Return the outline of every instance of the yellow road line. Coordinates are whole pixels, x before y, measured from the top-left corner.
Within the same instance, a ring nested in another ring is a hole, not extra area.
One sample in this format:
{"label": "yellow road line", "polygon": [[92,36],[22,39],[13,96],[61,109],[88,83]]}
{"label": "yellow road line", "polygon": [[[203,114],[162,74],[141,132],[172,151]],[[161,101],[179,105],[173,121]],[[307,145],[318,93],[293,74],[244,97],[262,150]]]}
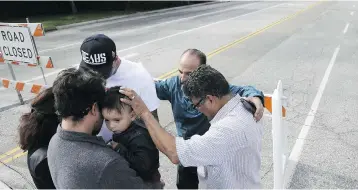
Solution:
{"label": "yellow road line", "polygon": [[157,78],[162,79],[169,78],[169,77],[177,72],[177,69],[175,69],[162,75]]}
{"label": "yellow road line", "polygon": [[235,41],[231,43],[221,47],[212,52],[208,55],[208,59],[209,59],[213,56],[218,54],[229,49],[234,46],[247,40],[273,27],[282,23],[295,17],[305,11],[321,3],[322,2],[318,2],[301,10],[288,16],[281,19],[280,20],[270,24],[265,27],[254,32]]}
{"label": "yellow road line", "polygon": [[[293,18],[302,13],[306,11],[323,2],[325,0],[323,0],[309,6],[305,8],[290,15],[270,24],[258,30],[243,37],[228,44],[220,47],[213,51],[208,54],[207,55],[208,60],[209,59],[216,55],[221,53],[231,48],[236,45],[241,43],[265,31],[273,27]],[[179,70],[175,69],[171,71],[164,74],[157,78],[159,79],[163,79],[168,78],[177,74],[178,71]],[[23,152],[25,153],[20,153],[15,155],[15,156],[4,161],[4,163],[7,163],[17,158],[27,154],[27,152]],[[0,160],[1,159],[15,152],[21,148],[18,147],[0,156]],[[16,151],[14,150],[17,149]]]}
{"label": "yellow road line", "polygon": [[[279,20],[266,26],[239,39],[226,45],[220,47],[213,51],[208,54],[207,55],[208,60],[209,59],[218,54],[231,48],[236,45],[241,43],[265,31],[271,28],[284,22],[285,21],[289,20],[306,11],[323,2],[321,1],[320,1],[305,8]],[[172,76],[178,72],[177,68],[159,77],[159,79],[163,79],[168,78]]]}
{"label": "yellow road line", "polygon": [[[27,152],[23,152],[19,153],[1,162],[5,163],[5,164],[10,162],[18,158],[27,154]],[[0,167],[2,164],[3,163],[0,163]]]}
{"label": "yellow road line", "polygon": [[20,151],[20,147],[17,147],[13,149],[1,155],[0,154],[0,159],[2,159],[9,156],[14,153],[18,151],[19,149]]}

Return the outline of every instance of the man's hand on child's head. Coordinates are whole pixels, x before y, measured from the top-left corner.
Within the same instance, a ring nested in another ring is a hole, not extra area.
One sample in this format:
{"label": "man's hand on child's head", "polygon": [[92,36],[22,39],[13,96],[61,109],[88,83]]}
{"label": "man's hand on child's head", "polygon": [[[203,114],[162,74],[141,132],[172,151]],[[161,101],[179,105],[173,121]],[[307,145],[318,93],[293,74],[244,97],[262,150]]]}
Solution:
{"label": "man's hand on child's head", "polygon": [[130,98],[128,99],[121,98],[121,101],[131,106],[133,110],[136,114],[137,116],[141,116],[142,114],[150,112],[149,110],[141,98],[134,90],[128,88],[120,87],[122,88],[118,91]]}

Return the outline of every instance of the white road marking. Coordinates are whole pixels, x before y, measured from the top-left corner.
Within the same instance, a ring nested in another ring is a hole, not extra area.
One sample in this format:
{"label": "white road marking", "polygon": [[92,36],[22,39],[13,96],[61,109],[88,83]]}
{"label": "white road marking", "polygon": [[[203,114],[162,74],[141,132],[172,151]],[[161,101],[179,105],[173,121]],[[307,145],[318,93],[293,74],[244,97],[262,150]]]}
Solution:
{"label": "white road marking", "polygon": [[354,15],[354,11],[353,11],[350,13],[352,17]]}
{"label": "white road marking", "polygon": [[350,24],[348,23],[347,23],[343,31],[343,33],[344,35],[347,31]]}
{"label": "white road marking", "polygon": [[[36,77],[35,77],[28,80],[23,81],[23,82],[28,83],[38,80],[43,79],[43,76],[41,75]],[[45,77],[50,77],[48,76],[54,75],[60,72],[65,69],[65,68],[63,69],[58,69],[52,72],[48,73],[45,74]],[[135,57],[139,55],[138,53],[131,53],[133,54],[129,54],[125,56],[119,56],[122,57],[125,59],[127,59]],[[74,65],[69,66],[71,67],[77,67],[80,65],[78,64],[74,64]],[[0,90],[1,91],[6,89],[8,88],[1,87]],[[118,50],[117,52],[119,52]]]}
{"label": "white road marking", "polygon": [[[125,56],[120,56],[118,57],[123,57],[125,59],[129,59],[135,57],[139,55],[139,53],[132,53],[130,54],[129,54]],[[118,54],[120,51],[117,51]]]}
{"label": "white road marking", "polygon": [[129,33],[138,31],[146,29],[154,28],[162,25],[166,25],[169,24],[186,20],[190,20],[191,19],[208,15],[212,15],[213,14],[225,12],[241,8],[244,8],[250,6],[254,4],[259,4],[257,3],[250,3],[252,4],[242,5],[238,6],[222,10],[218,11],[210,12],[211,13],[206,13],[199,15],[189,17],[173,20],[160,23],[148,26],[146,26],[139,28],[132,29],[126,30],[122,32],[116,32],[112,34],[111,33],[107,35],[113,37],[122,35],[126,33]]}
{"label": "white road marking", "polygon": [[233,20],[237,18],[253,14],[254,13],[260,12],[264,10],[270,9],[284,4],[286,3],[281,3],[283,4],[280,4],[269,7],[252,12],[245,14],[234,17],[227,19],[222,20],[215,22],[202,26],[194,28],[177,33],[164,37],[149,41],[146,42],[141,44],[124,49],[120,50],[119,52],[130,50],[135,48],[149,44],[155,42],[163,40],[170,38],[187,33],[204,28],[224,22],[231,20]]}
{"label": "white road marking", "polygon": [[[272,6],[262,9],[256,11],[241,15],[226,19],[215,22],[202,26],[194,28],[184,31],[167,36],[160,38],[158,38],[154,40],[148,41],[144,43],[130,47],[125,49],[119,50],[116,52],[118,53],[129,50],[146,45],[152,43],[170,38],[181,35],[187,33],[197,30],[207,27],[224,22],[235,19],[241,17],[253,14],[254,13],[260,12],[264,10],[270,9],[284,4],[286,3],[282,3],[277,5]],[[40,76],[38,76],[25,81],[23,82],[30,82],[35,80],[42,79],[42,75]],[[64,69],[60,69],[55,71],[54,71],[45,75],[47,77],[55,74],[59,72]],[[0,91],[4,89],[6,88],[0,88]],[[66,45],[66,48],[67,47],[71,45]],[[65,46],[61,46],[64,47],[65,47]]]}
{"label": "white road marking", "polygon": [[335,50],[328,66],[326,70],[323,78],[321,82],[314,100],[311,106],[311,108],[308,114],[304,124],[296,141],[289,157],[287,166],[285,174],[285,189],[291,180],[302,152],[305,140],[307,136],[313,122],[321,99],[325,88],[329,78],[331,72],[336,60],[338,54],[340,50],[340,46],[338,46]]}
{"label": "white road marking", "polygon": [[[114,37],[115,36],[121,35],[124,33],[139,31],[145,29],[147,29],[169,24],[182,21],[191,19],[204,16],[213,14],[218,13],[227,12],[227,11],[236,9],[240,8],[244,8],[248,6],[250,6],[258,3],[252,3],[250,4],[237,6],[233,8],[225,9],[217,11],[206,13],[189,17],[182,18],[164,22],[152,25],[139,28],[132,29],[130,30],[126,30],[122,32],[114,32],[106,34],[108,36]],[[73,44],[62,45],[58,47],[39,51],[39,53],[42,53],[50,51],[62,49],[73,46],[82,44],[82,40],[81,42],[71,43]]]}
{"label": "white road marking", "polygon": [[38,51],[38,53],[42,53],[56,50],[63,49],[67,47],[70,47],[75,45],[79,45],[83,42],[76,42],[78,43],[74,43],[65,45],[59,46],[55,48],[47,49]]}

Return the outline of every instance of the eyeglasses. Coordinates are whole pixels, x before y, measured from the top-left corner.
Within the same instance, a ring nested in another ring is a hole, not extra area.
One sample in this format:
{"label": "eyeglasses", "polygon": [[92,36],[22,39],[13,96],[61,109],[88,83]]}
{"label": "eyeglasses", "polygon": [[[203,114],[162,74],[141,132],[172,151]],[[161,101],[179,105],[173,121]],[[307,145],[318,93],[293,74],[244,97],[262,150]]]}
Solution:
{"label": "eyeglasses", "polygon": [[197,102],[199,103],[193,104],[192,103],[192,107],[195,109],[197,109],[198,106],[203,104],[205,99],[207,98],[202,98]]}

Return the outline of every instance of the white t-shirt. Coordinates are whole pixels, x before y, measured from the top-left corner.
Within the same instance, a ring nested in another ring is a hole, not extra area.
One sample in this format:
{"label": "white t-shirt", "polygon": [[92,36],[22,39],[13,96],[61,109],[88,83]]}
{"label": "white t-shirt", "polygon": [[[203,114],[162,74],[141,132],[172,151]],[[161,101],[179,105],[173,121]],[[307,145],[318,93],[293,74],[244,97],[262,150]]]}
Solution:
{"label": "white t-shirt", "polygon": [[127,87],[133,89],[142,99],[150,111],[154,111],[159,107],[160,101],[157,96],[156,91],[155,84],[153,78],[150,74],[144,67],[141,63],[137,63],[133,62],[123,59],[121,59],[121,63],[117,71],[114,75],[107,79],[107,83],[106,87],[121,86]]}
{"label": "white t-shirt", "polygon": [[[121,86],[127,87],[133,89],[142,99],[150,111],[153,111],[159,108],[160,101],[157,96],[156,91],[155,84],[153,78],[150,74],[144,67],[141,63],[136,63],[128,60],[122,59],[120,65],[117,71],[114,75],[107,79],[106,87]],[[100,132],[98,136],[102,136],[105,141],[109,141],[112,137],[112,132],[107,128],[105,123],[104,123]]]}

